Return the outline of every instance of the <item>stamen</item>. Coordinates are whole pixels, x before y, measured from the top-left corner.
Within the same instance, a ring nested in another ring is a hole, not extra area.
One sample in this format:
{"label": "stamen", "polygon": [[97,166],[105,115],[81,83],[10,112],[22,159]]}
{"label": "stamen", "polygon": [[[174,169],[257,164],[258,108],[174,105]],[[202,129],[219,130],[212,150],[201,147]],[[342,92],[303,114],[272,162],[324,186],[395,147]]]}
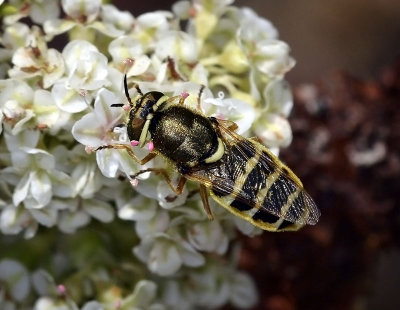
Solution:
{"label": "stamen", "polygon": [[57,286],[57,290],[60,295],[66,295],[66,287],[63,285],[61,284]]}
{"label": "stamen", "polygon": [[135,140],[131,140],[133,141],[130,141],[131,146],[135,146],[139,145],[139,141]]}
{"label": "stamen", "polygon": [[137,187],[139,182],[140,181],[136,178],[130,180],[130,185],[131,183],[132,187]]}
{"label": "stamen", "polygon": [[151,141],[150,141],[147,146],[148,146],[148,150],[151,151],[153,151],[154,147],[154,143]]}
{"label": "stamen", "polygon": [[42,130],[44,130],[48,128],[48,125],[46,124],[38,124],[37,127],[37,129]]}
{"label": "stamen", "polygon": [[90,146],[85,146],[85,151],[87,154],[91,154],[94,150],[96,148],[94,148]]}
{"label": "stamen", "polygon": [[88,92],[82,89],[80,90],[79,91],[79,95],[84,98],[85,96],[86,98],[87,93]]}
{"label": "stamen", "polygon": [[130,58],[126,58],[124,61],[124,65],[128,68],[130,68],[134,63],[135,62],[134,59]]}
{"label": "stamen", "polygon": [[227,119],[224,114],[220,113],[219,112],[216,116],[216,118],[222,120],[226,120]]}
{"label": "stamen", "polygon": [[182,98],[185,99],[189,96],[189,95],[190,94],[185,91],[184,90],[181,94]]}
{"label": "stamen", "polygon": [[196,17],[197,13],[197,11],[195,7],[191,6],[188,11],[188,15],[192,18]]}

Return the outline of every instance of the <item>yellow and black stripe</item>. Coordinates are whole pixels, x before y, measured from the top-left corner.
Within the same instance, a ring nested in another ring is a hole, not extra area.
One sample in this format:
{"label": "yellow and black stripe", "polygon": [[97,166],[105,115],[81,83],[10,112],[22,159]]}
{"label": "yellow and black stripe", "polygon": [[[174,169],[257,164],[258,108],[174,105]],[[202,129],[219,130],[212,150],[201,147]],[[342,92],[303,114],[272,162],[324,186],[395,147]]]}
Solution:
{"label": "yellow and black stripe", "polygon": [[291,170],[279,161],[267,148],[252,140],[243,138],[231,145],[223,159],[223,164],[212,170],[208,175],[211,180],[212,186],[210,190],[211,197],[234,214],[265,230],[274,231],[284,231],[297,230],[306,224],[314,224],[318,218],[319,212],[312,200],[304,190],[300,181]]}

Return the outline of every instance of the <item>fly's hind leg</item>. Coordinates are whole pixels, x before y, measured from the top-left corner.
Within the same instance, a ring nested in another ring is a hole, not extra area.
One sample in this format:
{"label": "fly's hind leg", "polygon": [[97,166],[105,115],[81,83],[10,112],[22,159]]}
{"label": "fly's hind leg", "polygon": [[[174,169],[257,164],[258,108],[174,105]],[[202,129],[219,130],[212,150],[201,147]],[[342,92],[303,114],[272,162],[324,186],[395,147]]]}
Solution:
{"label": "fly's hind leg", "polygon": [[214,217],[211,210],[208,199],[208,195],[207,190],[205,186],[201,184],[200,187],[200,195],[202,200],[203,206],[209,220],[213,220],[214,218]]}
{"label": "fly's hind leg", "polygon": [[229,130],[232,131],[236,132],[238,128],[238,126],[235,122],[227,120],[218,119],[218,123],[219,123]]}

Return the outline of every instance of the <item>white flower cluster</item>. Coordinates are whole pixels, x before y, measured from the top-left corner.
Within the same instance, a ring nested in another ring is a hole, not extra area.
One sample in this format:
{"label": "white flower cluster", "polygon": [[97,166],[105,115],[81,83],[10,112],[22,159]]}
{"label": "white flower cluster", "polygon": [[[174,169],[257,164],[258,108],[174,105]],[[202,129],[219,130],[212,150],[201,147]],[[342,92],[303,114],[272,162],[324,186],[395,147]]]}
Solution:
{"label": "white flower cluster", "polygon": [[[286,119],[292,107],[291,92],[282,76],[294,66],[287,44],[279,40],[274,26],[250,9],[231,6],[233,0],[198,0],[177,2],[170,11],[156,11],[136,16],[98,0],[11,0],[7,2],[0,1],[2,24],[0,40],[0,225],[0,248],[9,250],[0,252],[0,309],[7,309],[70,309],[214,309],[230,303],[239,308],[251,308],[257,301],[256,289],[250,278],[236,268],[238,256],[234,240],[236,228],[250,236],[261,231],[210,202],[216,220],[209,222],[202,208],[197,184],[188,183],[182,195],[169,199],[173,193],[163,178],[143,173],[134,189],[125,177],[147,167],[169,167],[159,157],[142,167],[135,163],[125,150],[105,149],[89,155],[91,149],[115,143],[128,143],[126,129],[119,126],[126,118],[124,109],[111,107],[112,103],[126,103],[122,85],[125,59],[133,59],[133,64],[127,71],[128,80],[137,82],[143,92],[157,90],[171,96],[187,93],[185,104],[196,105],[200,84],[205,86],[200,106],[206,115],[236,121],[240,135],[257,136],[275,152],[291,142],[291,129]],[[83,227],[94,227],[98,221],[103,222],[104,235],[115,243],[126,244],[124,239],[132,240],[133,252],[126,254],[126,248],[115,254],[113,260],[103,253],[105,245],[79,234]],[[16,244],[21,241],[20,234],[43,249],[42,240],[58,250],[45,258],[37,251],[24,253]],[[59,233],[47,233],[50,229],[79,236],[73,242],[86,244],[84,248],[64,247]],[[61,34],[68,35],[68,41],[62,49],[52,48],[54,38]],[[117,269],[132,276],[119,283],[114,273]],[[148,150],[132,147],[139,158],[145,156]],[[134,221],[135,230],[126,225],[126,221]],[[8,235],[15,235],[10,243]],[[37,268],[46,268],[50,274]]]}

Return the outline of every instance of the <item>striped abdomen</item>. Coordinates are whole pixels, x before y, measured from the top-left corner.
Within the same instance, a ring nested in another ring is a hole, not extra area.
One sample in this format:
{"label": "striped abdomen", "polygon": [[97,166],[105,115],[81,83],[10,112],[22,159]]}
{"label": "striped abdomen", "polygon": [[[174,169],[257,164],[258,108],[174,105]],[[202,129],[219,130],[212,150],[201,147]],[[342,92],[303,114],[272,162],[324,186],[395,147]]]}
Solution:
{"label": "striped abdomen", "polygon": [[212,184],[210,192],[213,199],[233,213],[249,221],[260,228],[271,231],[290,230],[296,230],[307,224],[315,224],[319,216],[319,212],[311,198],[304,190],[300,181],[292,171],[283,164],[262,145],[249,139],[243,139],[229,147],[219,166],[205,171]]}

